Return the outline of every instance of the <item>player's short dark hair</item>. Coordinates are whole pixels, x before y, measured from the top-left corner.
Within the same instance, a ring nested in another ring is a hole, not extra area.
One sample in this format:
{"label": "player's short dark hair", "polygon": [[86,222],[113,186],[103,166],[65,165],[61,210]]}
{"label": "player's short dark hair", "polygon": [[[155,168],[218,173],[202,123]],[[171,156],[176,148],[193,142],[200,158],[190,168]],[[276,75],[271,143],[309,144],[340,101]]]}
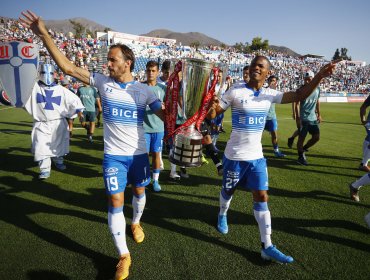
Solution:
{"label": "player's short dark hair", "polygon": [[243,67],[243,71],[247,70],[248,68],[249,70],[249,64],[248,64]]}
{"label": "player's short dark hair", "polygon": [[135,63],[135,56],[133,52],[127,45],[121,44],[110,45],[110,50],[115,48],[119,48],[121,50],[123,57],[125,60],[129,60],[132,62],[130,67],[130,71],[132,72],[134,71]]}
{"label": "player's short dark hair", "polygon": [[269,76],[267,80],[268,82],[269,84],[273,78],[274,79],[275,78],[278,82],[279,78],[277,76],[273,75],[272,75],[270,76]]}
{"label": "player's short dark hair", "polygon": [[159,69],[159,65],[158,62],[151,60],[149,61],[148,61],[146,65],[146,69],[153,67],[157,67],[155,68]]}
{"label": "player's short dark hair", "polygon": [[170,69],[171,61],[169,60],[165,60],[162,64],[161,70],[164,71],[169,71]]}
{"label": "player's short dark hair", "polygon": [[258,55],[254,57],[252,61],[252,62],[257,60],[258,59],[265,59],[263,60],[267,61],[269,69],[270,70],[272,66],[271,63],[267,57],[262,55]]}

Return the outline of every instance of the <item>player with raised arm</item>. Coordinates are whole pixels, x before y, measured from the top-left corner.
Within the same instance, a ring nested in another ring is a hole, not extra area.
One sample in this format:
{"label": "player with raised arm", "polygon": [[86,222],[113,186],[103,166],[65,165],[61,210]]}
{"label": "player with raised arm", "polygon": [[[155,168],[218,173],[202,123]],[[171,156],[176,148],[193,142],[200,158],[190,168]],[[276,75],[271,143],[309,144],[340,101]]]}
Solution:
{"label": "player with raised arm", "polygon": [[322,68],[310,83],[295,92],[282,92],[269,88],[264,88],[263,86],[267,77],[270,73],[271,62],[264,56],[256,56],[252,61],[249,68],[249,81],[236,84],[227,91],[219,101],[216,96],[206,118],[211,119],[231,107],[232,113],[232,131],[225,150],[223,164],[224,169],[222,187],[219,197],[220,206],[217,227],[222,234],[228,234],[227,214],[234,192],[237,186],[243,187],[251,190],[253,199],[253,209],[255,218],[258,224],[262,244],[261,257],[267,260],[272,260],[282,263],[293,263],[293,258],[284,254],[278,250],[271,240],[271,218],[268,206],[268,181],[266,160],[263,155],[261,139],[265,124],[267,113],[272,103],[290,103],[305,99],[313,92],[322,79],[332,74],[335,67],[336,62],[329,63]]}
{"label": "player with raised arm", "polygon": [[108,223],[115,245],[120,256],[115,275],[115,279],[126,279],[129,274],[129,268],[131,264],[131,258],[126,241],[126,224],[123,212],[125,186],[130,183],[133,187],[133,217],[131,227],[134,239],[138,244],[144,240],[144,232],[139,223],[146,203],[145,187],[150,181],[150,172],[149,159],[147,153],[143,126],[143,122],[146,106],[149,105],[152,111],[163,119],[163,113],[161,103],[145,84],[135,81],[131,73],[134,69],[135,57],[131,49],[124,45],[114,45],[109,48],[107,65],[109,72],[109,77],[96,73],[91,73],[85,69],[77,67],[68,60],[58,49],[48,32],[42,19],[30,11],[23,12],[20,21],[24,27],[29,28],[40,38],[58,66],[66,74],[76,78],[86,84],[90,84],[98,89],[101,95],[104,121],[104,149],[103,172],[104,182],[108,198]]}

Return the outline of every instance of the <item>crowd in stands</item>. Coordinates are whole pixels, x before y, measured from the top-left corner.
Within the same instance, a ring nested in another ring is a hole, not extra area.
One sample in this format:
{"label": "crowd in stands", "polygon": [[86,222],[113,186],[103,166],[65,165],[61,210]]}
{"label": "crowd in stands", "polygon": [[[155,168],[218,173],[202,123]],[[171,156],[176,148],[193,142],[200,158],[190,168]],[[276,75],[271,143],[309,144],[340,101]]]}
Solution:
{"label": "crowd in stands", "polygon": [[[145,65],[148,60],[156,60],[162,62],[167,59],[177,59],[190,57],[194,57],[196,53],[208,61],[226,63],[229,67],[228,74],[233,81],[242,80],[242,70],[245,65],[250,63],[256,53],[242,54],[232,47],[223,48],[216,46],[212,46],[202,47],[198,49],[180,44],[143,44],[138,42],[132,41],[128,46],[133,49],[136,59],[135,76],[140,80],[145,79]],[[79,39],[74,38],[72,33],[66,34],[49,30],[50,33],[62,52],[74,63],[91,71],[106,71],[106,64],[107,41],[93,38],[89,36]],[[302,74],[308,70],[315,72],[328,62],[325,59],[308,57],[300,58],[271,50],[267,51],[258,51],[258,53],[267,56],[271,61],[273,68],[273,74],[279,77],[279,83],[278,88],[283,91],[294,90],[302,85]],[[337,93],[355,93],[370,94],[370,66],[355,65],[346,61],[342,61],[338,66],[335,74],[331,77],[327,79],[321,84],[322,92]],[[45,55],[46,50],[42,45],[39,39],[17,21],[9,19],[2,19],[0,23],[0,41],[9,41],[16,40],[32,42],[40,45],[40,53]]]}

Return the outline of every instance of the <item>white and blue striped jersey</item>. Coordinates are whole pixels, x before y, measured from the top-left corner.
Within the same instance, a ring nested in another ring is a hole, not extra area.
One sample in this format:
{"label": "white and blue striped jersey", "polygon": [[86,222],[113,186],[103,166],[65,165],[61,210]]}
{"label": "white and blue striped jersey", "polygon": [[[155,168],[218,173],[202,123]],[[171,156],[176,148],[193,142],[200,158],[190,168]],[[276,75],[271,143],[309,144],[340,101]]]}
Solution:
{"label": "white and blue striped jersey", "polygon": [[249,88],[247,86],[245,82],[241,82],[230,88],[223,96],[220,100],[220,107],[225,110],[231,106],[232,114],[232,130],[229,141],[227,143],[225,151],[225,155],[228,159],[242,161],[259,159],[263,157],[261,139],[265,124],[267,114],[272,103],[281,103],[283,93],[269,88],[262,88],[256,92]]}
{"label": "white and blue striped jersey", "polygon": [[104,153],[112,155],[132,156],[147,153],[146,148],[146,143],[144,134],[143,121],[147,105],[149,105],[152,111],[155,112],[161,108],[161,103],[151,91],[147,85],[136,81],[133,81],[125,84],[116,82],[113,78],[97,73],[92,73],[90,77],[90,84],[98,89],[101,95],[101,101],[103,110],[104,126]]}

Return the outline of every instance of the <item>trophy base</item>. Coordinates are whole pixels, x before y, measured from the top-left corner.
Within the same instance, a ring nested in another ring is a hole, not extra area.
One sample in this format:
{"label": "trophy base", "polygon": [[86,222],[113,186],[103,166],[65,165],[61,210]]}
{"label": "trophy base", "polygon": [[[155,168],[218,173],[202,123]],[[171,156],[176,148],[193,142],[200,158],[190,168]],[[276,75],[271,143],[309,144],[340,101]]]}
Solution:
{"label": "trophy base", "polygon": [[170,156],[169,161],[172,163],[178,166],[187,168],[198,167],[202,165],[201,161],[198,162],[186,163],[182,161],[177,160],[171,157]]}
{"label": "trophy base", "polygon": [[182,167],[198,167],[202,165],[201,159],[202,157],[202,147],[201,140],[196,140],[192,139],[188,145],[183,144],[177,145],[175,145],[172,153],[171,153],[169,158],[170,162]]}
{"label": "trophy base", "polygon": [[179,166],[184,167],[198,167],[202,165],[201,161],[202,155],[202,140],[203,136],[200,132],[196,130],[194,125],[190,125],[192,126],[182,128],[176,136],[175,134],[173,149],[171,153],[169,158],[170,162]]}

